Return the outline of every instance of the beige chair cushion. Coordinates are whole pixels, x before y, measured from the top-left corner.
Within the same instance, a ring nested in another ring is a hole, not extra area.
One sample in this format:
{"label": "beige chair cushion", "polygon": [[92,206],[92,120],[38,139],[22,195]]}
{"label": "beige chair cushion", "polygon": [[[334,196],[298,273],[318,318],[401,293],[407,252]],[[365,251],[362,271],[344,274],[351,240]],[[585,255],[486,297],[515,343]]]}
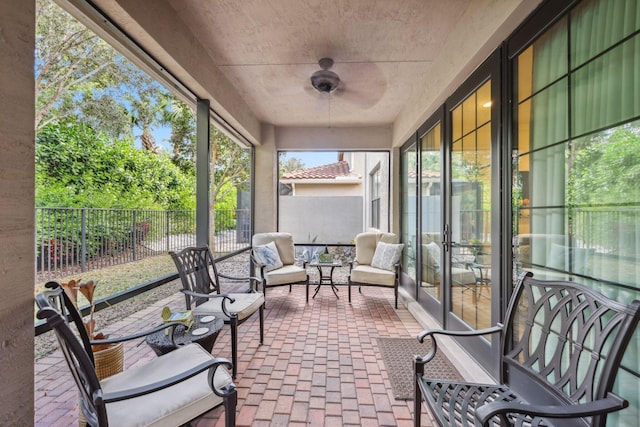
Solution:
{"label": "beige chair cushion", "polygon": [[[228,312],[233,313],[237,313],[238,320],[240,321],[255,313],[264,302],[264,294],[260,292],[250,293],[226,294],[236,300],[232,304],[227,301],[226,306]],[[213,298],[193,309],[194,314],[199,315],[213,315],[221,318],[226,321],[230,318],[225,315],[222,309],[222,302],[223,298]]]}
{"label": "beige chair cushion", "polygon": [[375,268],[368,265],[356,265],[351,271],[351,281],[355,282],[382,285],[386,285],[391,287],[395,287],[395,273],[391,271]]}
{"label": "beige chair cushion", "polygon": [[292,235],[290,233],[278,232],[271,232],[269,233],[261,233],[255,234],[252,238],[252,246],[258,246],[265,245],[271,242],[275,242],[281,260],[284,265],[291,265],[295,263],[295,249]]}
{"label": "beige chair cushion", "polygon": [[358,234],[355,238],[355,243],[356,255],[355,259],[358,264],[365,265],[370,265],[375,253],[377,243],[381,241],[387,243],[397,244],[399,241],[398,236],[392,233],[386,233],[374,231],[372,232],[366,232]]}
{"label": "beige chair cushion", "polygon": [[266,282],[267,286],[300,282],[305,282],[307,279],[307,274],[306,270],[298,266],[294,265],[286,265],[281,268],[267,272],[266,275]]}
{"label": "beige chair cushion", "polygon": [[[107,404],[109,426],[174,426],[181,425],[201,414],[222,403],[222,398],[213,393],[208,383],[208,371],[204,371],[196,376],[180,383],[149,395]],[[206,361],[210,360],[214,357],[197,344],[190,344],[147,362],[141,366],[130,368],[123,372],[102,380],[101,384],[104,392],[108,393],[142,386],[168,378]],[[223,368],[218,368],[214,380],[215,387],[222,388],[232,382],[231,375]]]}

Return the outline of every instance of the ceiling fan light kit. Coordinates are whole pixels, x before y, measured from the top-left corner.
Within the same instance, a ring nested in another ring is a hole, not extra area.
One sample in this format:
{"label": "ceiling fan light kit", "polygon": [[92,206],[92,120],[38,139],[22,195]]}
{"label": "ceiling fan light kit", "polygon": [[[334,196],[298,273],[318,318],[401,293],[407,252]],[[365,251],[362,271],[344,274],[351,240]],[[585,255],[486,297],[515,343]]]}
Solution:
{"label": "ceiling fan light kit", "polygon": [[330,58],[323,58],[319,60],[319,64],[322,69],[313,73],[310,78],[312,86],[320,93],[330,93],[336,90],[340,83],[340,79],[337,74],[329,70],[333,65],[334,61]]}

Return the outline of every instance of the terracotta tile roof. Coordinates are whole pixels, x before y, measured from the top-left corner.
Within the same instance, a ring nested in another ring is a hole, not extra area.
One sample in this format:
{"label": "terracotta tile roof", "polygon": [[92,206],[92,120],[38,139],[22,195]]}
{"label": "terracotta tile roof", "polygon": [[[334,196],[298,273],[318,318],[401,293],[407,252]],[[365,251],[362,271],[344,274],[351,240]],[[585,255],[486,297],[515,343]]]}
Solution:
{"label": "terracotta tile roof", "polygon": [[340,161],[336,163],[305,169],[301,169],[283,174],[283,179],[335,179],[338,177],[359,177],[358,175],[350,172],[348,161]]}

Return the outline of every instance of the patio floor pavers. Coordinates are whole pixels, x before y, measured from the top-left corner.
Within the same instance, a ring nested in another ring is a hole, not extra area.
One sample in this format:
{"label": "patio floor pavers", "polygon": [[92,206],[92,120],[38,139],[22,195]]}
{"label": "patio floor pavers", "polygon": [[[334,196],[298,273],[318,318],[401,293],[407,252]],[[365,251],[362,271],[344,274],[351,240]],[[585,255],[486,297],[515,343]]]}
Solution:
{"label": "patio floor pavers", "polygon": [[[362,426],[412,426],[413,401],[394,400],[385,364],[379,355],[376,338],[381,337],[415,337],[422,328],[404,307],[393,309],[393,290],[363,289],[363,293],[354,292],[351,305],[346,298],[346,288],[340,288],[339,299],[328,288],[322,288],[316,298],[306,303],[304,286],[294,286],[291,293],[284,287],[269,289],[265,312],[265,337],[263,345],[259,345],[259,324],[256,316],[239,326],[238,394],[237,426]],[[61,354],[57,351],[36,361],[36,403],[34,426],[77,425],[78,402],[74,384]],[[106,328],[113,336],[147,328],[158,323],[161,308],[166,305],[176,309],[184,308],[184,300],[179,293]],[[125,368],[156,357],[142,339],[125,344]],[[217,408],[200,417],[192,424],[197,427],[224,426],[223,409]],[[230,358],[230,332],[225,325],[211,352],[217,356]],[[423,426],[432,426],[429,416],[423,416]]]}

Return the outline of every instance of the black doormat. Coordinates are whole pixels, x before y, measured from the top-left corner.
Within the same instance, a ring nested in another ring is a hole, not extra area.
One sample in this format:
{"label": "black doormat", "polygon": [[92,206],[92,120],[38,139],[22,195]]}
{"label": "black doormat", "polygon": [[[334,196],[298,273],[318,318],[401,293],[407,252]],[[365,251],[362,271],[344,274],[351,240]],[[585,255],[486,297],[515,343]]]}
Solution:
{"label": "black doormat", "polygon": [[[413,363],[414,355],[419,355],[424,356],[428,353],[431,346],[430,340],[425,340],[425,343],[421,343],[415,338],[376,338],[381,355],[386,367],[394,394],[395,400],[413,400],[414,392],[414,372]],[[463,378],[450,361],[449,361],[439,349],[434,359],[425,365],[425,376],[431,378],[438,378],[452,380],[462,380]]]}

